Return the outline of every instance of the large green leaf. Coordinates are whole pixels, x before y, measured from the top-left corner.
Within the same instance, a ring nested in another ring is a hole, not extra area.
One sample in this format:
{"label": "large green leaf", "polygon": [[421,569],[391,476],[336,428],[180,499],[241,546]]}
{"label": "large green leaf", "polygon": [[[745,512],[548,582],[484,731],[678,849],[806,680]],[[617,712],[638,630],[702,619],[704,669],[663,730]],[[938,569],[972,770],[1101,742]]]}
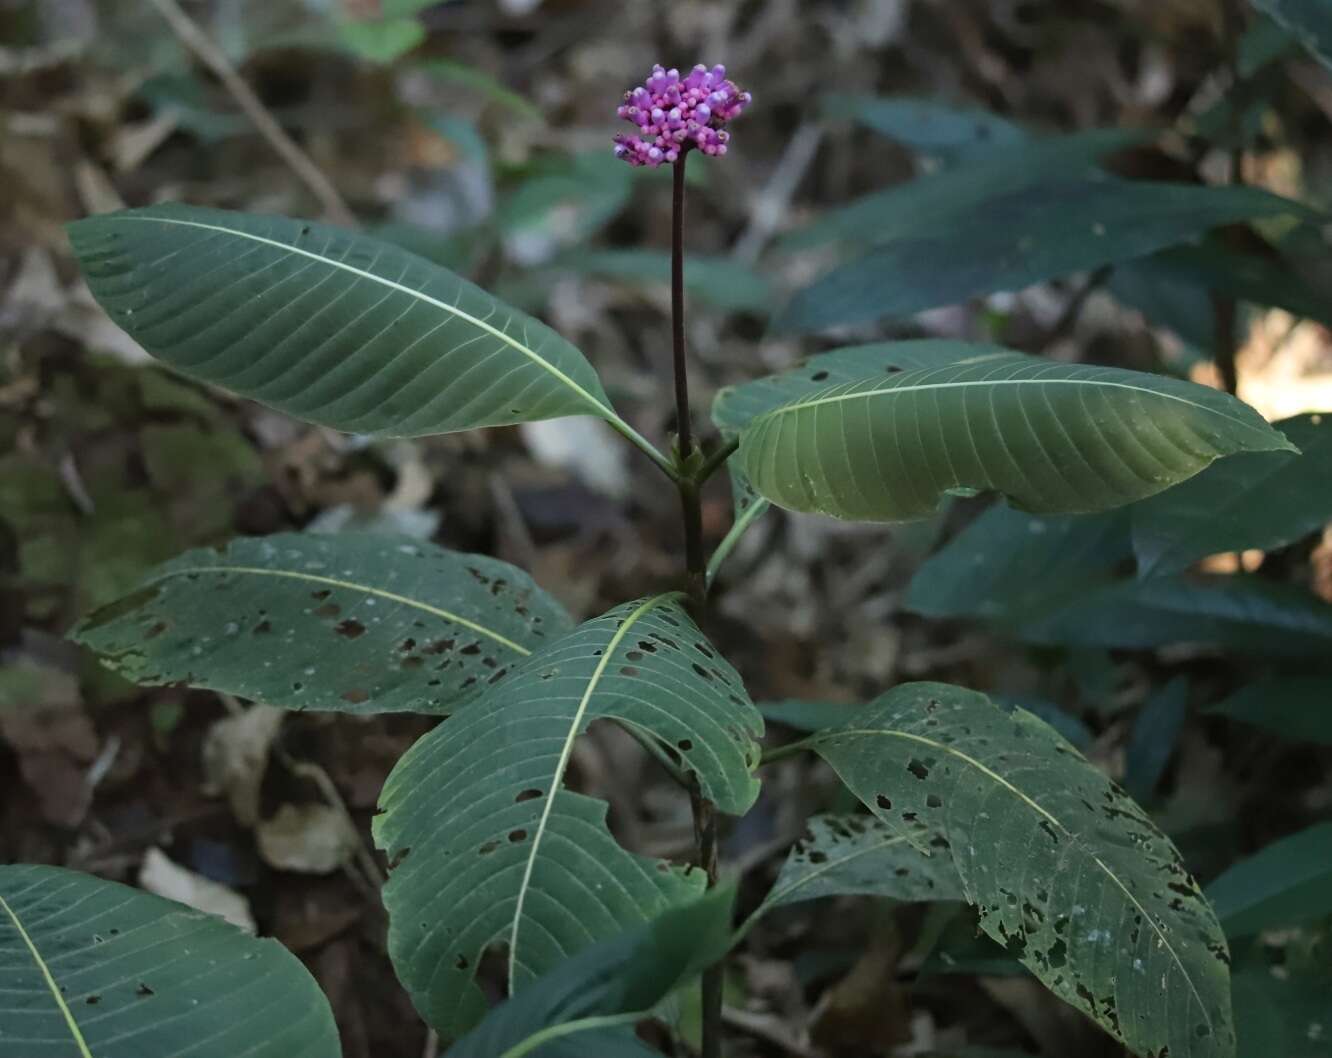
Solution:
{"label": "large green leaf", "polygon": [[275,941],[256,939],[224,921],[151,894],[69,870],[46,866],[0,865],[0,1052],[10,1058],[151,1058],[182,1055],[206,1058],[335,1058],[341,1053],[334,1021],[326,999],[301,963]]}
{"label": "large green leaf", "polygon": [[1252,218],[1308,213],[1298,204],[1250,187],[1214,187],[1095,178],[1064,177],[1010,190],[997,190],[946,213],[915,211],[894,217],[889,240],[857,259],[842,265],[795,294],[775,324],[780,330],[805,332],[886,318],[900,319],[928,309],[996,291],[1019,289],[1034,283],[1144,256],[1195,237],[1215,227]]}
{"label": "large green leaf", "polygon": [[616,934],[680,901],[704,884],[700,871],[684,872],[620,849],[604,825],[606,805],[565,788],[574,742],[593,720],[613,719],[638,733],[673,763],[697,776],[703,795],[725,812],[742,813],[757,797],[756,768],[762,720],[734,671],[704,639],[673,594],[619,606],[534,655],[510,675],[411,747],[385,783],[374,827],[375,840],[397,865],[383,893],[390,915],[389,954],[418,1008],[443,1034],[454,1035],[474,1024],[482,1009],[481,991],[471,982],[482,954],[491,944],[505,943],[512,992],[589,944]]}
{"label": "large green leaf", "polygon": [[1223,393],[1187,382],[1112,368],[1056,362],[1019,354],[995,354],[987,349],[977,359],[868,377],[826,387],[757,416],[742,432],[738,456],[756,491],[782,507],[858,520],[901,521],[933,515],[944,492],[990,488],[1006,495],[1015,507],[1037,513],[1075,513],[1101,510],[1145,498],[1195,474],[1218,457],[1238,452],[1290,449],[1290,444],[1252,409]]}
{"label": "large green leaf", "polygon": [[618,421],[594,371],[580,352],[545,325],[507,307],[467,281],[392,244],[315,223],[191,207],[161,206],[96,216],[70,225],[70,238],[95,297],[115,321],[158,358],[187,375],[219,385],[300,418],[342,430],[382,436],[415,436],[582,414]]}
{"label": "large green leaf", "polygon": [[1321,823],[1269,845],[1256,854],[1232,866],[1207,887],[1207,893],[1227,934],[1232,937],[1242,937],[1267,929],[1296,925],[1332,914],[1332,823]]}
{"label": "large green leaf", "polygon": [[988,509],[918,568],[907,590],[903,606],[910,611],[932,617],[969,617],[999,620],[1042,612],[1079,596],[1090,587],[1109,581],[1130,555],[1128,512],[1116,511],[1107,514],[1039,517],[996,504]]}
{"label": "large green leaf", "polygon": [[1020,127],[993,113],[975,108],[955,106],[931,98],[852,96],[834,94],[825,98],[823,106],[824,115],[829,118],[851,118],[913,150],[928,155],[939,155],[949,159],[965,156],[971,157],[1003,148],[1012,148],[1028,139]]}
{"label": "large green leaf", "polygon": [[1015,955],[1051,990],[1089,1015],[1139,1055],[1178,1058],[1231,1058],[1235,1044],[1229,1009],[1228,955],[1224,935],[1175,848],[1143,811],[1044,723],[1019,709],[1007,714],[981,694],[941,684],[908,684],[889,691],[840,728],[817,733],[808,743],[882,822],[923,851],[950,858],[967,900],[979,907],[981,928]]}
{"label": "large green leaf", "polygon": [[722,957],[731,945],[734,890],[721,888],[698,900],[662,913],[648,924],[591,947],[542,978],[495,1010],[447,1052],[448,1058],[608,1058],[653,1054],[627,1031],[607,1036],[607,1026],[632,1024],[696,972]]}
{"label": "large green leaf", "polygon": [[810,357],[785,372],[722,388],[716,395],[712,409],[712,419],[722,432],[729,435],[742,429],[757,417],[800,398],[825,391],[831,386],[911,370],[942,366],[1011,352],[1001,347],[941,339],[918,339],[843,347]]}
{"label": "large green leaf", "polygon": [[906,902],[964,899],[951,858],[946,855],[927,855],[910,842],[904,834],[870,815],[820,815],[809,819],[807,832],[790,852],[768,894],[751,919],[773,908],[823,897],[845,895],[882,896]]}
{"label": "large green leaf", "polygon": [[1253,576],[1226,575],[1128,580],[1089,592],[1076,602],[1034,619],[1027,619],[1008,630],[1025,641],[1051,646],[1144,649],[1175,643],[1210,643],[1233,650],[1291,656],[1325,657],[1332,640],[1332,606],[1300,587]]}
{"label": "large green leaf", "polygon": [[1332,745],[1332,676],[1273,676],[1244,686],[1223,700],[1209,707],[1208,711],[1268,730],[1288,739]]}
{"label": "large green leaf", "polygon": [[224,550],[197,550],[181,555],[148,575],[136,591],[90,614],[71,636],[98,653],[109,666],[138,684],[187,683],[287,708],[369,713],[392,711],[440,712],[501,678],[518,661],[572,627],[564,609],[519,569],[488,557],[455,553],[409,537],[372,534],[322,535],[293,533],[233,540]]}
{"label": "large green leaf", "polygon": [[1252,0],[1253,6],[1269,15],[1293,34],[1308,51],[1327,67],[1332,69],[1332,10],[1325,0]]}
{"label": "large green leaf", "polygon": [[1180,486],[1151,498],[1133,510],[1133,543],[1142,576],[1175,573],[1207,555],[1250,548],[1271,549],[1288,544],[1332,521],[1332,416],[1316,415],[1297,416],[1274,424],[1301,453],[1269,452],[1246,454],[1219,462]]}

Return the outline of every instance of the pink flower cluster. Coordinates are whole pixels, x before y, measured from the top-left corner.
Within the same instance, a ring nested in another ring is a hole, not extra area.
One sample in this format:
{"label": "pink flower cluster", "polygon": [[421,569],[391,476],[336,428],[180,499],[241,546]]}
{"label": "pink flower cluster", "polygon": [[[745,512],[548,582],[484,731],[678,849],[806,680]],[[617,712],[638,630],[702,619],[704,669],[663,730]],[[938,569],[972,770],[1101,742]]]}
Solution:
{"label": "pink flower cluster", "polygon": [[725,155],[730,134],[723,127],[752,101],[750,93],[741,91],[727,78],[724,66],[705,67],[699,64],[682,79],[678,70],[656,65],[644,84],[627,93],[617,114],[638,126],[639,134],[620,134],[615,137],[615,155],[632,165],[656,167],[664,163],[675,163],[686,151],[696,147],[708,155]]}

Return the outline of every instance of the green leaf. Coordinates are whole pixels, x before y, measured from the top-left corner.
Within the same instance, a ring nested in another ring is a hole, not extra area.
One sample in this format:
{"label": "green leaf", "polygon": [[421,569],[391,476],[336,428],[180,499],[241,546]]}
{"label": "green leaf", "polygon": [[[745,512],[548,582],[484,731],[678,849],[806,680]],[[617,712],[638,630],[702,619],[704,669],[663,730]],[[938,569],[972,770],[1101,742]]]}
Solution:
{"label": "green leaf", "polygon": [[1137,258],[1188,240],[1218,226],[1254,218],[1309,213],[1303,206],[1254,188],[1235,186],[1217,187],[1068,177],[1003,191],[995,191],[946,212],[913,212],[893,219],[889,241],[856,260],[840,266],[796,294],[774,325],[780,330],[806,332],[887,318],[903,319],[921,311],[997,291],[1016,290],[1044,280]]}
{"label": "green leaf", "polygon": [[1292,33],[1307,50],[1325,66],[1332,69],[1332,11],[1324,0],[1252,0],[1254,7],[1270,16]]}
{"label": "green leaf", "polygon": [[871,376],[826,387],[760,415],[743,430],[738,456],[756,491],[780,506],[856,520],[903,521],[933,515],[946,492],[992,488],[1008,497],[1013,506],[1036,513],[1075,513],[1097,511],[1145,498],[1200,471],[1218,457],[1238,452],[1290,449],[1289,443],[1249,407],[1218,391],[1178,380],[1111,368],[1061,363],[1015,353],[997,355],[985,348],[977,358],[940,366]]}
{"label": "green leaf", "polygon": [[1097,159],[1137,144],[1147,138],[1141,131],[1098,129],[1064,136],[1043,138],[1014,144],[954,168],[876,192],[829,213],[809,226],[786,237],[782,243],[792,250],[836,239],[862,245],[902,237],[917,230],[924,218],[933,218],[946,229],[955,232],[968,230],[953,227],[950,218],[970,214],[989,199],[1045,182],[1052,171],[1070,177],[1095,171],[1093,167]]}
{"label": "green leaf", "polygon": [[487,1015],[484,1021],[447,1051],[448,1058],[570,1058],[656,1054],[634,1041],[630,1033],[603,1041],[607,1025],[629,1025],[647,1015],[654,1006],[694,974],[721,958],[730,947],[734,889],[726,886],[688,904],[664,912],[644,926],[590,948],[560,966]]}
{"label": "green leaf", "polygon": [[1256,966],[1237,971],[1233,980],[1233,999],[1239,1038],[1238,1058],[1332,1058],[1332,1033],[1329,1029],[1328,999],[1330,984],[1327,974],[1292,974],[1284,967],[1276,971]]}
{"label": "green leaf", "polygon": [[336,25],[337,39],[346,50],[363,59],[377,64],[389,64],[420,45],[427,37],[425,29],[417,19],[408,17],[372,20],[340,19]]}
{"label": "green leaf", "polygon": [[704,795],[724,812],[744,813],[757,797],[756,768],[762,720],[734,671],[705,640],[672,594],[619,606],[534,655],[503,681],[416,743],[396,766],[385,784],[374,826],[375,841],[397,865],[383,893],[390,916],[389,949],[399,975],[425,1018],[448,1036],[474,1025],[483,1007],[481,991],[472,982],[482,954],[490,944],[505,943],[511,993],[597,940],[608,938],[686,898],[704,883],[702,875],[631,854],[618,846],[605,826],[606,805],[564,788],[574,742],[593,720],[612,719],[638,734],[676,767],[695,773]]}
{"label": "green leaf", "polygon": [[1243,687],[1222,701],[1211,706],[1207,711],[1218,714],[1271,731],[1287,739],[1332,745],[1332,676],[1277,676],[1267,678]]}
{"label": "green leaf", "polygon": [[870,815],[821,815],[810,818],[805,836],[790,851],[770,892],[750,920],[776,907],[829,896],[850,895],[880,896],[906,902],[964,899],[950,856],[923,854],[902,833]]}
{"label": "green leaf", "polygon": [[1270,844],[1256,854],[1232,866],[1207,887],[1207,894],[1228,937],[1238,938],[1269,929],[1297,925],[1332,914],[1332,823],[1321,823]]}
{"label": "green leaf", "polygon": [[941,684],[908,684],[884,694],[841,728],[817,733],[808,743],[882,822],[923,851],[951,858],[967,900],[979,907],[981,928],[1015,955],[1055,994],[1081,1009],[1140,1056],[1168,1053],[1173,1058],[1231,1058],[1235,1044],[1229,1009],[1228,958],[1224,935],[1175,848],[1143,811],[1044,723],[1020,710],[1006,713],[981,694]]}
{"label": "green leaf", "polygon": [[1314,415],[1297,416],[1274,424],[1301,453],[1269,452],[1246,454],[1218,462],[1187,483],[1147,500],[1133,510],[1133,544],[1142,577],[1175,573],[1209,555],[1252,548],[1270,550],[1293,542],[1332,521],[1332,416]]}
{"label": "green leaf", "polygon": [[221,386],[302,419],[346,431],[381,436],[408,437],[582,414],[618,421],[592,367],[578,350],[543,324],[504,305],[465,280],[392,244],[315,223],[192,207],[159,206],[92,217],[69,225],[70,237],[94,296],[112,318],[155,356],[186,375]]}
{"label": "green leaf", "polygon": [[1018,126],[992,113],[975,108],[955,106],[930,99],[903,97],[878,97],[833,94],[825,98],[823,108],[826,118],[850,118],[919,153],[948,157],[969,156],[1015,146],[1027,139],[1025,132]]}
{"label": "green leaf", "polygon": [[997,504],[988,509],[918,568],[908,587],[903,606],[914,613],[932,617],[968,617],[999,620],[1045,612],[1083,594],[1088,588],[1109,581],[1130,555],[1128,512],[1060,517],[1038,517]]}
{"label": "green leaf", "polygon": [[544,643],[556,641],[571,625],[563,609],[520,569],[490,558],[447,551],[410,537],[369,534],[321,535],[294,533],[234,540],[223,550],[189,551],[149,574],[135,591],[87,616],[70,636],[99,654],[107,665],[138,684],[161,685],[183,682],[287,708],[369,713],[404,711],[439,713],[494,682]]}
{"label": "green leaf", "polygon": [[1126,764],[1123,784],[1126,791],[1137,800],[1146,801],[1151,799],[1174,751],[1187,714],[1189,683],[1187,676],[1176,676],[1153,694],[1143,706],[1134,722],[1126,752]]}
{"label": "green leaf", "polygon": [[274,941],[254,938],[220,919],[144,892],[65,869],[44,866],[0,865],[0,1050],[14,1058],[128,1058],[187,1054],[201,1058],[331,1058],[342,1053],[327,1000],[298,959]]}
{"label": "green leaf", "polygon": [[1332,638],[1332,606],[1300,587],[1253,576],[1214,576],[1153,578],[1145,581],[1128,580],[1094,591],[1070,605],[1011,629],[1023,641],[1053,646],[1146,649],[1179,642],[1216,644],[1233,650],[1291,656],[1325,656]]}
{"label": "green leaf", "polygon": [[538,107],[520,94],[510,89],[490,74],[476,67],[447,59],[433,58],[416,65],[415,68],[439,80],[463,86],[504,107],[519,117],[540,123],[545,120]]}
{"label": "green leaf", "polygon": [[[766,314],[772,310],[773,293],[769,282],[760,274],[729,258],[692,255],[685,261],[684,275],[686,287],[691,296],[722,310]],[[607,249],[603,250],[579,250],[562,255],[551,263],[551,269],[640,283],[669,284],[671,263],[669,253],[648,249]]]}
{"label": "green leaf", "polygon": [[759,416],[805,396],[822,392],[831,386],[899,372],[980,359],[985,356],[1010,354],[1008,350],[999,347],[942,339],[919,339],[844,347],[810,357],[796,367],[781,373],[722,388],[716,395],[712,409],[713,421],[723,433],[730,435],[742,429]]}

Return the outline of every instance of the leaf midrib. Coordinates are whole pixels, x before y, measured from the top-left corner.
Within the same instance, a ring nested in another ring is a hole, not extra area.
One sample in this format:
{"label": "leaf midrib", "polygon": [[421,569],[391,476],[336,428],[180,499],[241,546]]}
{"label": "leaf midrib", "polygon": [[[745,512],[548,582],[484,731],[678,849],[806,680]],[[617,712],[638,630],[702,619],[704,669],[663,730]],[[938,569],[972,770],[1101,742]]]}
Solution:
{"label": "leaf midrib", "polygon": [[105,217],[108,222],[131,222],[154,223],[188,227],[221,233],[271,246],[293,254],[301,255],[335,268],[340,269],[405,294],[424,303],[429,304],[473,325],[527,357],[535,364],[547,371],[594,408],[604,417],[612,421],[618,421],[618,417],[612,409],[535,351],[497,328],[461,309],[410,287],[348,264],[287,243],[224,226],[164,217],[140,216]]}
{"label": "leaf midrib", "polygon": [[531,650],[480,624],[453,612],[389,591],[353,581],[296,571],[244,566],[204,566],[173,569],[147,582],[145,587],[173,577],[195,574],[223,575],[234,574],[281,577],[315,583],[363,593],[415,608],[488,637],[500,645],[524,657],[531,655]]}
{"label": "leaf midrib", "polygon": [[518,939],[526,896],[529,889],[541,843],[549,823],[549,819],[571,757],[574,744],[594,693],[609,665],[616,650],[632,628],[644,615],[657,606],[680,596],[679,592],[671,592],[649,598],[632,611],[611,637],[589,679],[588,684],[570,721],[568,733],[565,737],[538,823],[534,831],[530,848],[515,902],[508,954],[508,981],[510,994],[516,992],[515,979],[518,962]]}
{"label": "leaf midrib", "polygon": [[848,729],[829,733],[824,737],[863,736],[898,738],[914,742],[951,755],[973,767],[1015,796],[1064,833],[1073,846],[1082,850],[1124,894],[1150,925],[1159,942],[1169,953],[1180,973],[1188,984],[1210,1032],[1215,1031],[1210,1013],[1185,965],[1153,916],[1101,858],[1084,846],[1062,822],[1026,793],[978,760],[948,744],[900,730]]}
{"label": "leaf midrib", "polygon": [[792,402],[757,416],[753,423],[787,413],[826,404],[832,404],[862,398],[922,392],[933,390],[1026,385],[1078,385],[1122,389],[1184,404],[1251,430],[1258,428],[1254,425],[1218,410],[1160,390],[1125,383],[1088,379],[998,379],[891,386]]}
{"label": "leaf midrib", "polygon": [[0,906],[12,922],[41,973],[48,988],[70,1031],[73,1041],[79,1050],[80,1058],[94,1058],[79,1027],[63,997],[44,959],[16,913],[2,895],[0,895]]}

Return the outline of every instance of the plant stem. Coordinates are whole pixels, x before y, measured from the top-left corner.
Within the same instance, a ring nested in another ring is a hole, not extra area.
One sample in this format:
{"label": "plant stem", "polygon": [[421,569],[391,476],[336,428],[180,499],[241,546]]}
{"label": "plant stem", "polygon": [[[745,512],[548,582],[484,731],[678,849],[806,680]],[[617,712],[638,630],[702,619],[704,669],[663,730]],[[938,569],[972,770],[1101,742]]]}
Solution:
{"label": "plant stem", "polygon": [[[685,559],[687,587],[696,620],[703,622],[707,600],[706,559],[703,548],[702,515],[700,488],[705,478],[702,471],[716,466],[696,459],[691,424],[685,343],[684,248],[685,168],[688,151],[683,151],[673,167],[672,251],[672,333],[677,432],[677,484],[680,494],[685,540]],[[703,795],[695,776],[689,784],[698,865],[705,871],[709,888],[716,886],[718,875],[718,839],[715,807]],[[701,987],[702,1058],[721,1058],[723,983],[723,965],[719,962],[704,970]]]}

